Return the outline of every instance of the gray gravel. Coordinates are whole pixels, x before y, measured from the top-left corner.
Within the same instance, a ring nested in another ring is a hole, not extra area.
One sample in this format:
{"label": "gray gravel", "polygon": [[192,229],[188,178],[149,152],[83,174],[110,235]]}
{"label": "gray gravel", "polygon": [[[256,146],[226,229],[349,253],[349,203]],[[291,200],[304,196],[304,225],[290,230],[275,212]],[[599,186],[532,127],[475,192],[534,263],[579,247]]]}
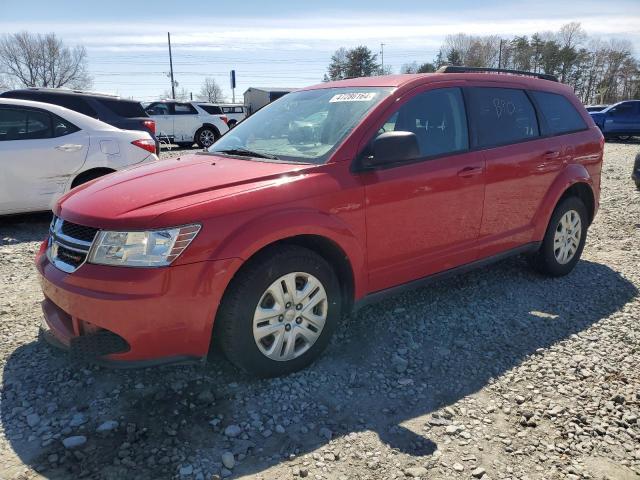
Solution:
{"label": "gray gravel", "polygon": [[179,366],[133,371],[71,366],[64,355],[37,341],[40,293],[32,261],[47,228],[48,215],[36,215],[0,220],[0,370],[0,478],[199,479],[231,478],[262,479],[507,479],[640,479],[640,213],[640,196],[628,176],[640,145],[606,144],[602,207],[589,235],[583,258],[572,275],[559,279],[544,279],[527,269],[522,259],[514,259],[373,305],[346,320],[325,355],[308,370],[279,379],[259,380],[238,373],[218,353],[203,367]]}

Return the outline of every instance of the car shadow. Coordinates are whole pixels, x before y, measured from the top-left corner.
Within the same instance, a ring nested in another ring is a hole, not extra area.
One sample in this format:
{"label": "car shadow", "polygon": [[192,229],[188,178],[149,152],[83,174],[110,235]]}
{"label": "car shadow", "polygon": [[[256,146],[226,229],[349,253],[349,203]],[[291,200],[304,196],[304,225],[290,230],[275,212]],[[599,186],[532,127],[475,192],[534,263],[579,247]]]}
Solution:
{"label": "car shadow", "polygon": [[45,211],[34,213],[0,216],[0,246],[36,241],[44,240],[48,230],[52,217],[52,211]]}
{"label": "car shadow", "polygon": [[[582,260],[570,276],[549,280],[527,270],[522,259],[516,258],[374,304],[346,319],[323,357],[307,369],[284,378],[256,379],[238,372],[216,352],[206,366],[177,366],[131,371],[70,366],[65,355],[37,341],[16,348],[4,365],[0,419],[17,461],[31,466],[47,478],[174,478],[182,469],[184,479],[220,473],[222,452],[233,451],[237,462],[231,476],[254,475],[289,458],[330,446],[330,439],[365,431],[375,431],[382,442],[423,462],[438,448],[428,432],[406,426],[412,419],[429,414],[474,393],[523,361],[607,318],[639,294],[634,285],[607,265]],[[60,440],[71,435],[86,435],[88,442],[77,450],[66,450]],[[120,426],[108,434],[96,434],[96,426],[107,420],[116,420]],[[241,433],[233,440],[223,433],[228,425],[239,425]],[[31,412],[39,414],[39,423],[31,428],[26,419]]]}

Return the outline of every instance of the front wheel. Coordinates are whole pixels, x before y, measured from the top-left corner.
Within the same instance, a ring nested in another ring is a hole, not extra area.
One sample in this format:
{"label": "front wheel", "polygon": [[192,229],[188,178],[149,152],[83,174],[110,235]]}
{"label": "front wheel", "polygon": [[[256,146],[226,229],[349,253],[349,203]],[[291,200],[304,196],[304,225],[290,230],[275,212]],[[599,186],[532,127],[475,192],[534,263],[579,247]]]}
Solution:
{"label": "front wheel", "polygon": [[207,148],[211,146],[219,137],[219,135],[212,128],[208,127],[200,128],[196,134],[196,142],[200,148]]}
{"label": "front wheel", "polygon": [[230,361],[245,371],[260,376],[269,377],[281,375],[302,369],[315,360],[326,347],[341,316],[341,293],[338,280],[333,270],[324,259],[311,250],[296,246],[287,246],[269,250],[255,259],[235,276],[223,298],[214,328],[214,336],[219,338],[222,350]]}
{"label": "front wheel", "polygon": [[537,253],[530,257],[530,263],[535,269],[544,274],[555,277],[564,276],[571,272],[579,260],[585,244],[587,232],[588,218],[586,207],[578,197],[569,197],[559,203],[553,213],[542,243]]}

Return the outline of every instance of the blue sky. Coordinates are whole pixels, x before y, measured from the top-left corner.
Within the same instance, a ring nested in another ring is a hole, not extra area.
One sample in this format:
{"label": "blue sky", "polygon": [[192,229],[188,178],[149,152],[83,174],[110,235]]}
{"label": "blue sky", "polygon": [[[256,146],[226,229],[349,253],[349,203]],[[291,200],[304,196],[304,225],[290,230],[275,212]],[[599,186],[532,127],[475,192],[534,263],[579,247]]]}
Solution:
{"label": "blue sky", "polygon": [[166,37],[168,30],[172,35],[175,77],[181,87],[196,94],[205,76],[213,76],[231,100],[228,73],[232,67],[237,73],[236,100],[248,86],[300,87],[321,81],[332,53],[341,46],[350,47],[363,44],[378,53],[383,42],[385,63],[397,71],[403,63],[431,61],[448,33],[499,34],[505,37],[555,29],[570,21],[579,21],[590,36],[605,39],[615,37],[632,41],[636,55],[640,55],[640,0],[576,1],[567,2],[544,0],[535,2],[497,1],[450,1],[406,0],[402,2],[347,1],[325,0],[313,2],[297,1],[208,2],[159,0],[143,2],[117,0],[101,1],[0,0],[0,34],[23,30],[38,32],[54,32],[69,44],[86,45],[95,90],[148,100],[156,98],[169,88]]}

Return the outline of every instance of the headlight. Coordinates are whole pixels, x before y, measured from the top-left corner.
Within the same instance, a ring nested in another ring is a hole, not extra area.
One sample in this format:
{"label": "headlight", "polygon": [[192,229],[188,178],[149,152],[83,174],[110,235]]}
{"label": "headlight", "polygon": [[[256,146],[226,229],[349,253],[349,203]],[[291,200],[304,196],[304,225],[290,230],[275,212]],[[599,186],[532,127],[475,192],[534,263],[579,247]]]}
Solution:
{"label": "headlight", "polygon": [[200,230],[200,225],[191,225],[159,230],[128,232],[106,231],[100,231],[97,235],[89,256],[89,263],[108,265],[140,267],[156,267],[169,265],[184,251]]}

